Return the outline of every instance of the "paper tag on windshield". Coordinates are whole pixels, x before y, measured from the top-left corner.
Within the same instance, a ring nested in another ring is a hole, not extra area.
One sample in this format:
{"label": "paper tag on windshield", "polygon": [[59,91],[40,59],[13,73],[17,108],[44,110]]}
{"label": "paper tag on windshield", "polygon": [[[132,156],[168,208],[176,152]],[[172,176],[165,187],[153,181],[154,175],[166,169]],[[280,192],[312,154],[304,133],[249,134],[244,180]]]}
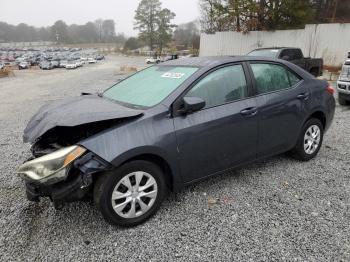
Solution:
{"label": "paper tag on windshield", "polygon": [[178,79],[182,78],[184,75],[183,73],[178,73],[167,72],[166,74],[165,72],[162,76],[163,78],[167,78]]}

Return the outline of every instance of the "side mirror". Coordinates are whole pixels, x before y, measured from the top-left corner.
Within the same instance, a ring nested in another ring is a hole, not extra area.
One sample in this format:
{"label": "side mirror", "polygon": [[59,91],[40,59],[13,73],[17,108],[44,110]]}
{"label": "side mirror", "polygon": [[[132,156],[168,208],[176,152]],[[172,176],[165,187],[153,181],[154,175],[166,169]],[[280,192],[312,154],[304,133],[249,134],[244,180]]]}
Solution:
{"label": "side mirror", "polygon": [[183,114],[189,114],[200,110],[205,107],[205,102],[202,98],[194,97],[184,97],[183,99],[184,105],[183,110],[182,108],[179,112]]}
{"label": "side mirror", "polygon": [[286,55],[282,57],[282,61],[283,60],[289,61],[290,59],[291,58],[287,55]]}

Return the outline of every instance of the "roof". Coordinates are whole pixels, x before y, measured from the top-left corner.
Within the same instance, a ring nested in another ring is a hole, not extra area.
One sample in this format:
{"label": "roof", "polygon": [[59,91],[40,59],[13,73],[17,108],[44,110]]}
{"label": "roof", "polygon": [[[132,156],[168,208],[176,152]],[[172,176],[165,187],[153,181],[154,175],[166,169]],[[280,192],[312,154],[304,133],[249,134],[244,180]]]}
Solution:
{"label": "roof", "polygon": [[262,48],[258,48],[251,51],[260,50],[265,50],[276,49],[274,50],[278,49],[276,50],[289,49],[301,49],[298,47],[266,47]]}
{"label": "roof", "polygon": [[276,61],[276,59],[272,58],[261,57],[247,56],[214,56],[210,57],[205,57],[185,58],[168,61],[157,65],[160,66],[188,66],[204,68],[209,68],[221,65],[222,64],[231,63],[235,62],[256,60],[269,61]]}

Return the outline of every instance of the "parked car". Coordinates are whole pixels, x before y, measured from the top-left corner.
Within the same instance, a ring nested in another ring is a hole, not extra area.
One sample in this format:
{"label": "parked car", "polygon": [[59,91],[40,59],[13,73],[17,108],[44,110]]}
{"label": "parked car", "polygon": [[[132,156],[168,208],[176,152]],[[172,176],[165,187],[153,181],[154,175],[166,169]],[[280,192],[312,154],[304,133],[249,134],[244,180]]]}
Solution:
{"label": "parked car", "polygon": [[148,57],[150,58],[146,58],[145,62],[147,63],[145,64],[157,64],[161,62],[161,58],[159,57]]}
{"label": "parked car", "polygon": [[97,63],[97,60],[94,58],[90,58],[92,57],[88,58],[88,63],[91,64]]}
{"label": "parked car", "polygon": [[160,60],[162,61],[160,62],[164,62],[177,59],[179,58],[178,55],[168,55],[170,56],[166,56]]}
{"label": "parked car", "polygon": [[24,61],[20,62],[18,65],[18,69],[20,70],[27,69],[31,66],[30,65],[28,62]]}
{"label": "parked car", "polygon": [[78,67],[82,67],[84,65],[84,61],[80,59],[76,60],[76,63]]}
{"label": "parked car", "polygon": [[52,60],[51,63],[53,68],[58,68],[60,64],[60,62],[56,60]]}
{"label": "parked car", "polygon": [[66,66],[68,62],[67,60],[61,60],[60,63],[59,67],[62,68],[66,68]]}
{"label": "parked car", "polygon": [[66,69],[76,69],[78,66],[76,62],[77,61],[68,61],[66,65]]}
{"label": "parked car", "polygon": [[348,59],[343,64],[341,73],[337,82],[338,98],[339,104],[342,105],[346,105],[350,104],[350,53],[349,51]]}
{"label": "parked car", "polygon": [[96,60],[101,61],[99,60],[104,60],[105,58],[105,56],[103,55],[98,55],[97,57],[96,55]]}
{"label": "parked car", "polygon": [[49,70],[53,69],[53,66],[51,62],[47,61],[42,61],[39,65],[39,67],[43,70]]}
{"label": "parked car", "polygon": [[299,66],[310,73],[316,77],[323,75],[323,58],[318,58],[314,59],[309,57],[304,57],[302,50],[299,48],[294,48],[278,47],[276,48],[262,48],[254,50],[247,55],[252,56],[259,56],[276,58],[285,60],[295,64]]}
{"label": "parked car", "polygon": [[64,99],[45,106],[30,120],[24,132],[24,142],[32,143],[33,158],[21,166],[17,171],[25,181],[28,199],[38,201],[40,197],[50,197],[56,206],[92,195],[104,218],[110,223],[125,226],[132,226],[143,222],[158,210],[168,189],[176,191],[184,186],[220,172],[263,158],[287,152],[299,160],[308,161],[317,155],[321,147],[324,134],[332,123],[335,108],[334,89],[325,81],[316,79],[299,67],[286,61],[266,58],[246,57],[215,57],[174,60],[150,67],[125,79],[98,95],[85,95],[75,98]]}

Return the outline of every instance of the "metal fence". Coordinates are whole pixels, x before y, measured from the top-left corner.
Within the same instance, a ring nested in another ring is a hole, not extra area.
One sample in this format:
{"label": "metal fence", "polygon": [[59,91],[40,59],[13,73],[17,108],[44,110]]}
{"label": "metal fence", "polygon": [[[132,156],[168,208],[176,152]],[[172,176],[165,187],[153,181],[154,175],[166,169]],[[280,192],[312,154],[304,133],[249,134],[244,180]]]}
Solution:
{"label": "metal fence", "polygon": [[334,66],[340,66],[346,58],[347,54],[350,50],[350,23],[345,24],[318,24],[306,25],[305,29],[293,30],[261,31],[253,31],[248,33],[230,32],[219,32],[215,34],[202,34],[200,44],[200,56],[240,55],[246,54],[252,50],[261,47],[275,47],[279,46],[292,47],[298,47],[302,49],[305,56],[309,56],[314,58],[321,57],[324,59],[325,65]]}

